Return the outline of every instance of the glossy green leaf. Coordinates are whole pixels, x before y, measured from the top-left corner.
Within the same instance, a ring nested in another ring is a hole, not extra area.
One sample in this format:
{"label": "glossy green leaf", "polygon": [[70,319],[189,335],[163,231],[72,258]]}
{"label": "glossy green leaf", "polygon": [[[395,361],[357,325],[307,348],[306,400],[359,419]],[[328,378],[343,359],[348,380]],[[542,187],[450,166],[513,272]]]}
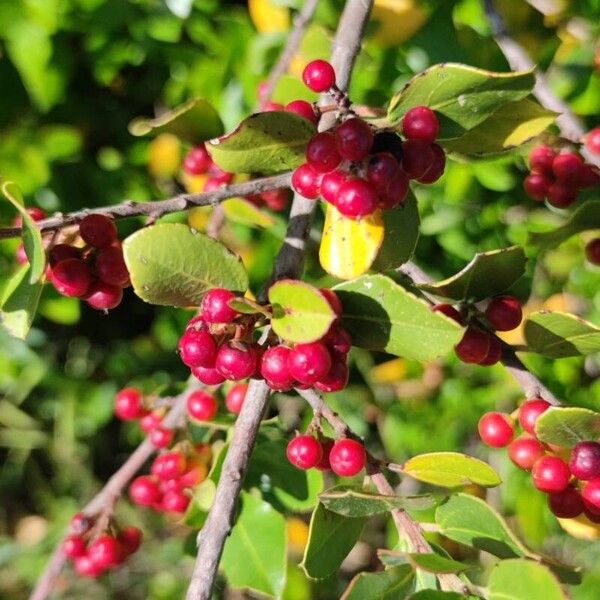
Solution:
{"label": "glossy green leaf", "polygon": [[538,246],[542,249],[553,249],[559,246],[563,241],[576,234],[587,230],[600,229],[600,201],[590,201],[584,203],[574,210],[569,219],[561,226],[551,231],[543,233],[530,233],[528,241],[530,244]]}
{"label": "glossy green leaf", "polygon": [[420,481],[444,487],[456,487],[472,483],[486,487],[495,487],[502,482],[501,478],[490,465],[474,457],[454,452],[438,452],[419,455],[411,458],[403,465],[402,472]]}
{"label": "glossy green leaf", "polygon": [[269,312],[266,308],[254,301],[248,298],[242,297],[237,297],[234,299],[229,301],[229,306],[238,312],[245,314],[263,314],[267,316],[271,316]]}
{"label": "glossy green leaf", "polygon": [[348,518],[327,510],[323,505],[319,503],[313,513],[310,524],[308,541],[301,566],[308,577],[315,579],[323,579],[335,572],[358,540],[366,520],[362,518]]}
{"label": "glossy green leaf", "polygon": [[272,307],[273,314],[271,324],[274,332],[286,341],[297,343],[307,343],[321,339],[329,329],[336,317],[335,312],[323,294],[316,288],[306,283],[296,280],[280,280],[269,288],[268,297]]}
{"label": "glossy green leaf", "polygon": [[237,173],[275,173],[295,168],[304,162],[306,145],[315,132],[315,126],[307,120],[292,113],[281,111],[275,111],[254,114],[248,117],[231,133],[221,138],[211,140],[206,146],[216,164],[225,171]]}
{"label": "glossy green leaf", "polygon": [[223,133],[223,125],[217,112],[211,104],[205,100],[198,98],[194,98],[154,119],[141,117],[134,119],[129,125],[129,130],[132,135],[137,136],[154,135],[167,132],[172,133],[191,144],[196,144],[202,141],[217,137]]}
{"label": "glossy green leaf", "polygon": [[600,351],[600,328],[572,314],[557,312],[539,311],[529,315],[523,325],[524,336],[529,350],[551,358],[559,358],[592,354]]}
{"label": "glossy green leaf", "polygon": [[538,563],[523,559],[504,560],[496,564],[492,570],[488,584],[489,600],[566,600],[567,596],[563,592],[558,582],[549,570]]}
{"label": "glossy green leaf", "polygon": [[[463,600],[468,597],[455,592],[447,592],[439,590],[428,589],[426,590],[422,590],[408,596],[407,600]],[[477,596],[472,596],[473,598],[477,598]]]}
{"label": "glossy green leaf", "polygon": [[320,494],[319,499],[326,508],[331,511],[347,517],[368,517],[393,510],[394,508],[421,510],[429,508],[435,504],[434,499],[429,495],[413,496],[388,496],[366,492],[359,487],[351,488],[344,486],[338,486],[330,489]]}
{"label": "glossy green leaf", "polygon": [[246,588],[275,597],[280,597],[285,586],[286,576],[286,553],[287,547],[285,518],[268,503],[246,492],[241,492],[241,508],[238,518],[224,547],[221,565],[230,585],[235,588]]}
{"label": "glossy green leaf", "polygon": [[341,596],[340,600],[397,600],[401,598],[405,598],[413,588],[414,580],[414,570],[408,565],[401,565],[378,572],[373,573],[365,572],[360,573],[353,578],[347,588]]}
{"label": "glossy green leaf", "polygon": [[582,441],[597,440],[600,436],[600,413],[582,407],[551,407],[539,416],[535,423],[536,435],[541,442],[570,448]]}
{"label": "glossy green leaf", "polygon": [[344,327],[350,332],[354,345],[373,350],[383,350],[392,354],[422,361],[428,361],[448,353],[461,338],[463,330],[457,323],[439,313],[431,311],[428,304],[383,274],[363,276],[351,281],[340,284],[334,288],[343,303],[344,310],[342,322]]}
{"label": "glossy green leaf", "polygon": [[435,519],[440,529],[441,534],[455,541],[490,553],[500,558],[524,557],[530,554],[508,527],[504,520],[488,505],[482,500],[472,495],[460,494],[455,494],[436,509]]}
{"label": "glossy green leaf", "polygon": [[275,224],[275,220],[272,215],[261,209],[245,198],[232,198],[223,202],[221,205],[226,218],[233,222],[252,227],[269,228]]}
{"label": "glossy green leaf", "polygon": [[[424,291],[442,297],[458,301],[467,299],[481,300],[504,292],[514,284],[525,272],[526,259],[523,249],[517,245],[510,247],[476,254],[469,264],[456,274],[442,281],[430,284],[422,284],[417,286]],[[493,277],[489,275],[493,273]]]}
{"label": "glossy green leaf", "polygon": [[440,555],[435,553],[407,553],[407,560],[416,568],[431,573],[458,573],[467,570],[472,567],[466,564]]}
{"label": "glossy green leaf", "polygon": [[223,245],[208,236],[197,232],[182,224],[166,223],[140,229],[125,240],[123,244],[124,256],[131,278],[135,293],[144,300],[152,304],[183,307],[190,306],[198,306],[205,292],[215,287],[221,287],[241,292],[247,289],[248,279],[242,262]]}
{"label": "glossy green leaf", "polygon": [[387,121],[398,125],[402,117],[410,108],[419,105],[425,105],[436,111],[440,119],[440,131],[438,139],[455,138],[483,122],[499,108],[507,103],[517,101],[529,95],[535,83],[533,72],[498,73],[479,69],[462,64],[445,63],[435,65],[416,75],[392,98],[388,107]]}
{"label": "glossy green leaf", "polygon": [[207,478],[194,488],[194,494],[186,511],[184,518],[184,522],[188,525],[194,528],[199,529],[203,526],[206,521],[210,509],[214,500],[216,492],[216,484],[211,478]]}
{"label": "glossy green leaf", "polygon": [[0,304],[0,324],[13,336],[24,340],[31,327],[37,309],[43,286],[42,282],[30,283],[30,266],[26,265],[20,268],[5,284],[2,290],[2,296]]}

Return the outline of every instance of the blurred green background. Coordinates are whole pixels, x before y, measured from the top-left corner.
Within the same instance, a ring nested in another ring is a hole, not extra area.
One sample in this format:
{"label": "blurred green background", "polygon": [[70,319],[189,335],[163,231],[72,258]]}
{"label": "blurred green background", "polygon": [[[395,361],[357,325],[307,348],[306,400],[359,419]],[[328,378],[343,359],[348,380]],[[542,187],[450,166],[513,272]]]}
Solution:
{"label": "blurred green background", "polygon": [[[229,129],[256,106],[256,89],[279,54],[297,1],[281,0],[241,2],[207,0],[0,0],[0,175],[19,184],[28,202],[50,212],[112,204],[124,199],[147,200],[169,196],[174,184],[149,174],[150,140],[129,135],[127,126],[135,116],[152,114],[198,95],[212,102]],[[174,350],[188,313],[145,305],[127,289],[123,303],[106,317],[46,286],[37,320],[25,343],[0,335],[0,598],[25,599],[71,515],[91,497],[141,439],[135,427],[124,426],[111,415],[115,390],[132,383],[150,392],[167,390],[187,375]],[[482,449],[475,433],[479,415],[494,406],[512,410],[523,394],[501,367],[473,368],[450,358],[442,364],[425,365],[355,350],[351,386],[330,401],[374,450],[398,461],[424,451],[461,450],[490,460],[507,482],[489,498],[530,546],[590,569],[583,586],[572,590],[575,600],[597,598],[600,581],[600,543],[567,536],[545,509],[544,499],[501,453]],[[521,154],[475,163],[450,161],[446,174],[436,185],[416,189],[423,224],[416,259],[432,276],[449,275],[463,266],[476,251],[524,242],[526,232],[560,222],[560,216],[527,200],[522,190],[526,149]],[[441,61],[456,61],[494,70],[509,70],[496,46],[479,0],[442,1],[378,0],[352,83],[352,97],[355,102],[381,107],[412,74]],[[600,0],[542,2],[553,9],[545,16],[524,0],[504,0],[498,3],[512,32],[547,73],[551,85],[592,128],[600,115]],[[65,569],[56,597],[173,600],[184,592],[194,559],[184,553],[188,528],[122,502],[116,513],[124,521],[142,526],[147,539],[140,552],[123,569],[96,582],[80,581]],[[569,308],[600,324],[600,269],[589,266],[583,258],[584,236],[577,236],[535,263],[518,291],[531,307]],[[356,569],[375,565],[374,548],[385,543],[385,522],[373,522],[339,576],[318,585],[310,585],[295,566],[305,530],[295,521],[286,599],[336,598]],[[600,408],[599,356],[553,361],[527,356],[527,363],[565,403]],[[275,227],[262,231],[227,222],[223,239],[244,257],[255,293],[265,280],[281,241],[282,216]],[[308,59],[326,55],[343,1],[323,0],[289,76],[278,86],[274,100],[286,101],[299,93],[298,74]],[[4,280],[15,268],[15,240],[0,243],[0,275]],[[327,283],[314,252],[306,270],[309,280]],[[275,401],[292,424],[300,405],[282,397]],[[0,223],[9,225],[14,216],[9,203],[0,203]],[[131,220],[119,223],[122,238],[141,224]],[[316,251],[321,222],[319,217],[312,240]],[[217,596],[230,597],[223,581]]]}

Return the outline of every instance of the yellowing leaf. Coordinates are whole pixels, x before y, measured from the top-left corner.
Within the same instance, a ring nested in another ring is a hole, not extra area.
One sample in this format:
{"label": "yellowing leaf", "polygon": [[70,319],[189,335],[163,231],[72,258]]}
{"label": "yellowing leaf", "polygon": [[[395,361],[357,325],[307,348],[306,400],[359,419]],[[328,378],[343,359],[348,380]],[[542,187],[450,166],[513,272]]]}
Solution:
{"label": "yellowing leaf", "polygon": [[223,210],[226,217],[230,220],[247,226],[265,228],[273,227],[275,222],[274,218],[265,211],[261,209],[245,198],[231,198],[222,203]]}
{"label": "yellowing leaf", "polygon": [[584,514],[580,516],[572,519],[558,519],[558,521],[563,530],[565,531],[574,538],[592,541],[600,538],[600,525],[594,523],[588,519]]}
{"label": "yellowing leaf", "polygon": [[185,188],[188,193],[199,193],[203,192],[205,183],[208,178],[208,174],[194,175],[190,175],[184,172],[183,171],[181,178],[183,184]]}
{"label": "yellowing leaf", "polygon": [[179,167],[181,159],[181,143],[176,135],[169,133],[163,133],[158,136],[150,143],[149,152],[148,170],[154,177],[165,178],[173,176],[177,171]]}
{"label": "yellowing leaf", "polygon": [[413,0],[375,0],[370,19],[377,25],[372,39],[382,47],[391,47],[400,44],[413,36],[427,20],[428,16],[427,12]]}
{"label": "yellowing leaf", "polygon": [[370,379],[376,383],[392,383],[402,380],[406,375],[407,370],[406,361],[400,357],[392,360],[382,363],[372,368],[370,372]]}
{"label": "yellowing leaf", "polygon": [[248,6],[250,17],[256,28],[261,33],[271,33],[284,32],[288,30],[290,25],[290,12],[288,8],[283,6],[279,6],[271,0],[248,0]]}
{"label": "yellowing leaf", "polygon": [[380,210],[365,218],[358,220],[351,220],[341,215],[335,207],[328,204],[319,254],[321,265],[330,274],[341,279],[352,279],[361,275],[368,271],[374,261],[383,242],[385,230],[382,215]]}
{"label": "yellowing leaf", "polygon": [[188,220],[188,225],[197,231],[205,231],[209,221],[212,211],[212,207],[195,207],[189,211],[187,216]]}

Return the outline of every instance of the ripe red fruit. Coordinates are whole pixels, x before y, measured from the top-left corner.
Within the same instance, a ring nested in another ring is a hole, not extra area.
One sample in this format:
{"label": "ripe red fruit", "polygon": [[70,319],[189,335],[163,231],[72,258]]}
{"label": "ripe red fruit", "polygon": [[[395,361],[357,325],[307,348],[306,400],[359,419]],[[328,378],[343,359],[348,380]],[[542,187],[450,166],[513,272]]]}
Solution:
{"label": "ripe red fruit", "polygon": [[219,385],[225,381],[225,377],[215,368],[197,367],[191,369],[192,373],[198,380],[206,385]]}
{"label": "ripe red fruit", "polygon": [[95,270],[98,277],[106,283],[115,286],[124,287],[129,283],[130,277],[124,260],[122,248],[118,247],[110,246],[100,250],[95,261]]}
{"label": "ripe red fruit", "polygon": [[120,561],[120,547],[119,542],[115,538],[108,534],[102,534],[91,543],[88,549],[88,556],[98,568],[104,570],[117,565]]}
{"label": "ripe red fruit", "polygon": [[[30,207],[26,209],[26,211],[33,221],[37,222],[42,220],[46,218],[47,216],[46,212],[42,209],[38,207]],[[19,213],[15,218],[13,223],[15,227],[22,227],[22,217]]]}
{"label": "ripe red fruit", "polygon": [[352,118],[347,120],[338,127],[335,133],[335,138],[339,154],[345,159],[356,162],[361,161],[366,158],[372,148],[374,136],[371,128],[366,122],[359,118]]}
{"label": "ripe red fruit", "polygon": [[92,275],[90,270],[84,262],[78,259],[71,258],[59,262],[52,267],[50,278],[53,285],[60,294],[71,297],[82,297],[87,293],[92,281]]}
{"label": "ripe red fruit", "polygon": [[344,329],[336,323],[333,323],[326,335],[321,340],[333,353],[343,357],[347,355],[351,348],[352,342],[350,334]]}
{"label": "ripe red fruit", "polygon": [[344,438],[335,442],[329,454],[329,460],[331,468],[337,475],[345,477],[350,477],[359,473],[364,467],[366,463],[366,452],[363,444],[353,439]]}
{"label": "ripe red fruit", "polygon": [[441,303],[433,306],[432,311],[439,312],[452,319],[458,323],[464,326],[464,319],[458,310],[449,304]]}
{"label": "ripe red fruit", "polygon": [[437,137],[439,130],[439,123],[434,111],[425,106],[416,106],[409,110],[404,116],[402,120],[402,132],[407,139],[412,140],[420,140],[428,142],[433,142]]}
{"label": "ripe red fruit", "polygon": [[225,398],[225,403],[227,408],[231,413],[235,414],[239,414],[241,410],[245,397],[248,388],[248,384],[236,384],[229,389]]}
{"label": "ripe red fruit", "polygon": [[202,144],[191,149],[185,157],[183,165],[183,170],[191,175],[198,175],[206,173],[212,163],[212,160],[204,144]]}
{"label": "ripe red fruit", "polygon": [[184,513],[189,505],[190,499],[183,491],[177,490],[170,490],[164,494],[161,504],[162,510],[173,513]]}
{"label": "ripe red fruit", "polygon": [[496,412],[488,412],[481,417],[478,424],[478,432],[483,442],[487,445],[494,448],[499,448],[507,446],[512,440],[514,433],[514,427],[510,416],[504,413]]}
{"label": "ripe red fruit", "polygon": [[318,464],[314,467],[321,471],[331,471],[331,467],[329,459],[329,456],[334,444],[334,440],[329,438],[325,438],[320,440],[321,445],[322,449],[322,457]]}
{"label": "ripe red fruit", "polygon": [[205,367],[210,368],[214,367],[217,355],[217,344],[215,340],[208,330],[203,328],[201,329],[190,328],[185,331],[184,335],[180,338],[178,346],[182,361],[190,368],[199,367]]}
{"label": "ripe red fruit", "polygon": [[534,486],[541,491],[548,493],[553,493],[562,492],[568,487],[571,475],[567,465],[561,458],[554,456],[545,456],[537,460],[532,469],[532,478]]}
{"label": "ripe red fruit", "polygon": [[586,508],[592,513],[596,515],[600,514],[600,478],[595,478],[585,483],[581,490],[581,495],[584,501]]}
{"label": "ripe red fruit", "polygon": [[110,285],[101,281],[95,281],[91,286],[85,296],[85,299],[89,306],[97,310],[107,310],[112,309],[118,306],[122,300],[123,294],[122,288],[114,285]]}
{"label": "ripe red fruit", "polygon": [[336,200],[340,187],[350,178],[347,172],[340,169],[336,169],[325,174],[321,180],[320,191],[321,195],[325,201],[335,205]]}
{"label": "ripe red fruit", "polygon": [[385,190],[381,191],[379,195],[379,200],[378,207],[387,210],[392,209],[403,203],[406,198],[409,188],[409,180],[407,176],[402,170],[398,169],[394,176],[390,180]]}
{"label": "ripe red fruit", "polygon": [[556,152],[550,147],[546,145],[540,145],[532,150],[529,156],[529,163],[532,171],[548,176],[553,176],[553,162],[556,156]]}
{"label": "ripe red fruit", "polygon": [[261,196],[268,208],[276,212],[281,212],[288,206],[290,199],[289,189],[280,189],[278,190],[269,190],[261,193]]}
{"label": "ripe red fruit", "polygon": [[490,346],[488,352],[486,356],[483,360],[478,363],[481,366],[491,366],[497,363],[501,360],[502,356],[502,343],[500,339],[496,337],[490,336]]}
{"label": "ripe red fruit", "polygon": [[418,179],[424,176],[433,165],[435,157],[431,145],[427,142],[419,140],[409,140],[403,144],[403,154],[401,167],[410,179]]}
{"label": "ripe red fruit", "polygon": [[423,176],[419,177],[418,180],[420,183],[429,184],[433,183],[439,179],[443,174],[445,170],[446,160],[445,152],[439,144],[431,143],[431,149],[434,156],[433,163]]}
{"label": "ripe red fruit", "polygon": [[290,463],[300,469],[306,470],[314,467],[322,460],[322,448],[318,440],[311,435],[298,435],[288,443],[286,453],[288,459]]}
{"label": "ripe red fruit", "polygon": [[536,173],[534,172],[527,176],[524,180],[523,184],[525,193],[532,199],[541,202],[545,200],[549,193],[549,189],[553,182],[545,175],[541,173]]}
{"label": "ripe red fruit", "polygon": [[349,370],[344,357],[334,357],[333,359],[331,368],[326,376],[321,379],[314,384],[315,388],[324,393],[333,393],[343,390],[347,385],[349,377]]}
{"label": "ripe red fruit", "polygon": [[340,187],[336,198],[335,205],[341,214],[350,218],[355,219],[369,215],[373,213],[377,207],[378,201],[377,195],[371,186],[364,180],[357,178],[349,179],[349,180]]}
{"label": "ripe red fruit", "polygon": [[341,161],[341,157],[336,147],[336,137],[331,132],[321,132],[312,137],[307,146],[306,153],[306,158],[307,162],[313,169],[319,173],[326,173],[331,171],[336,168]]}
{"label": "ripe red fruit", "polygon": [[134,526],[127,526],[120,530],[117,538],[125,554],[130,555],[136,552],[139,548],[142,542],[143,536],[142,531],[138,528]]}
{"label": "ripe red fruit", "polygon": [[488,355],[490,348],[490,336],[486,333],[473,327],[469,326],[460,342],[455,347],[456,353],[460,360],[466,363],[476,364],[482,362]]}
{"label": "ripe red fruit", "polygon": [[158,448],[164,448],[168,447],[171,443],[173,438],[173,430],[158,426],[150,432],[149,437],[151,443]]}
{"label": "ripe red fruit", "polygon": [[305,85],[311,90],[318,93],[326,91],[335,85],[335,72],[331,64],[324,60],[314,60],[307,64],[303,71],[302,78]]}
{"label": "ripe red fruit", "polygon": [[591,480],[600,477],[600,444],[596,442],[589,441],[576,444],[572,450],[569,463],[569,467],[573,476],[580,480]]}
{"label": "ripe red fruit", "polygon": [[189,416],[194,419],[201,421],[209,421],[214,418],[218,411],[218,405],[217,401],[213,396],[202,390],[196,390],[191,392],[187,400],[187,411]]}
{"label": "ripe red fruit", "polygon": [[586,257],[588,261],[592,264],[596,265],[600,265],[600,238],[596,238],[587,243],[585,250]]}
{"label": "ripe red fruit", "polygon": [[48,256],[49,264],[53,266],[62,261],[68,259],[79,259],[81,255],[81,250],[77,247],[66,244],[56,244],[50,248]]}
{"label": "ripe red fruit", "polygon": [[236,297],[232,291],[221,288],[214,288],[206,293],[203,298],[201,304],[201,312],[204,321],[208,323],[230,323],[237,317],[239,313],[227,304]]}
{"label": "ripe red fruit", "polygon": [[86,554],[75,558],[74,562],[74,566],[75,570],[79,575],[83,577],[94,578],[98,577],[103,573],[103,569],[97,565],[96,566],[95,562]]}
{"label": "ripe red fruit", "polygon": [[174,451],[170,452],[166,452],[157,456],[154,461],[151,468],[151,473],[157,477],[162,481],[167,481],[179,478],[186,471],[186,460],[184,455],[178,451]]}
{"label": "ripe red fruit", "polygon": [[536,398],[527,401],[520,406],[519,411],[519,422],[522,428],[527,432],[535,436],[535,423],[538,417],[551,406],[548,402],[540,398]]}
{"label": "ripe red fruit", "polygon": [[294,347],[289,354],[287,363],[289,372],[294,379],[303,384],[312,385],[326,376],[331,367],[331,356],[326,346],[321,342],[316,342],[299,344]]}
{"label": "ripe red fruit", "polygon": [[162,420],[162,415],[157,412],[151,412],[144,416],[140,420],[140,427],[143,432],[148,434],[154,429],[159,426]]}
{"label": "ripe red fruit", "polygon": [[549,508],[554,515],[559,518],[574,518],[580,515],[584,509],[584,503],[578,490],[570,485],[561,492],[553,493],[549,494],[548,499]]}
{"label": "ripe red fruit", "polygon": [[554,158],[552,165],[552,170],[556,178],[561,182],[575,184],[579,181],[580,173],[584,164],[583,160],[579,154],[572,152],[566,152],[558,155]]}
{"label": "ripe red fruit", "polygon": [[492,298],[489,303],[485,311],[486,317],[494,329],[498,331],[509,331],[514,329],[521,323],[522,317],[522,309],[521,304],[517,298],[507,295]]}
{"label": "ripe red fruit", "polygon": [[530,470],[538,459],[545,455],[545,448],[543,444],[533,437],[525,436],[521,436],[511,442],[508,448],[508,454],[513,463],[518,467],[525,470]]}
{"label": "ripe red fruit", "polygon": [[590,188],[600,185],[600,169],[594,165],[589,164],[585,163],[580,172],[580,176],[578,182],[578,187],[583,189]]}
{"label": "ripe red fruit", "polygon": [[88,531],[93,524],[93,520],[88,517],[84,514],[80,512],[75,514],[71,519],[70,524],[70,529],[76,534],[82,534]]}
{"label": "ripe red fruit", "polygon": [[399,168],[398,162],[391,153],[381,152],[370,156],[367,166],[367,179],[371,185],[375,187],[378,192],[385,191],[393,176],[398,172]]}
{"label": "ripe red fruit", "polygon": [[258,358],[256,350],[253,346],[242,343],[233,343],[229,342],[221,346],[218,351],[215,368],[221,375],[227,379],[235,381],[248,378],[254,375],[256,371]]}
{"label": "ripe red fruit", "polygon": [[549,186],[547,196],[549,203],[558,208],[567,208],[577,200],[577,188],[572,184],[561,181],[557,181]]}
{"label": "ripe red fruit", "polygon": [[299,100],[290,101],[285,107],[285,111],[297,114],[302,117],[316,125],[318,124],[319,118],[314,109],[312,104],[304,100]]}
{"label": "ripe red fruit", "polygon": [[62,547],[63,554],[67,557],[73,559],[86,554],[86,544],[82,537],[78,535],[69,535],[64,541]]}
{"label": "ripe red fruit", "polygon": [[117,229],[113,220],[103,215],[97,214],[92,214],[85,217],[79,224],[79,232],[83,240],[92,247],[101,248],[108,246],[117,239]]}
{"label": "ripe red fruit", "polygon": [[267,349],[262,356],[260,364],[260,374],[267,382],[272,389],[280,391],[288,391],[293,387],[295,382],[289,371],[288,364],[289,355],[291,351],[287,346],[281,345],[277,345]]}
{"label": "ripe red fruit", "polygon": [[279,103],[272,101],[268,101],[261,105],[261,112],[271,112],[282,111],[284,110],[284,106],[280,103]]}
{"label": "ripe red fruit", "polygon": [[142,393],[136,388],[131,387],[120,390],[115,397],[115,407],[114,409],[116,417],[122,420],[136,420],[144,416],[147,412],[144,407]]}
{"label": "ripe red fruit", "polygon": [[403,143],[399,135],[391,131],[381,131],[375,134],[373,144],[371,151],[373,154],[381,152],[388,152],[393,155],[396,160],[401,164]]}
{"label": "ripe red fruit", "polygon": [[600,127],[596,127],[588,132],[586,136],[585,145],[588,150],[592,153],[596,155],[600,155]]}
{"label": "ripe red fruit", "polygon": [[308,199],[314,199],[318,198],[319,194],[321,179],[322,175],[307,163],[301,165],[293,172],[291,181],[293,189],[302,196]]}
{"label": "ripe red fruit", "polygon": [[342,316],[343,308],[341,301],[336,293],[332,290],[328,288],[319,288],[321,293],[326,299],[331,307],[338,318]]}
{"label": "ripe red fruit", "polygon": [[23,243],[20,243],[17,248],[15,254],[17,262],[22,265],[28,264],[29,261],[26,252],[25,248]]}
{"label": "ripe red fruit", "polygon": [[132,501],[136,504],[142,506],[150,506],[161,500],[161,492],[157,481],[149,476],[140,476],[134,479],[129,488],[129,494]]}

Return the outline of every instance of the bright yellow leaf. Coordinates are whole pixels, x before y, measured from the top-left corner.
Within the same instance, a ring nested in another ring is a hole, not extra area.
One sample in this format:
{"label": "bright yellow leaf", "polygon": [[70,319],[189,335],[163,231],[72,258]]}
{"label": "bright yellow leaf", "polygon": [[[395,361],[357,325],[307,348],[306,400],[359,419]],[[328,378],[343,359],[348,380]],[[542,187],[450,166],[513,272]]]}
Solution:
{"label": "bright yellow leaf", "polygon": [[149,151],[148,171],[155,177],[164,178],[173,176],[179,168],[181,157],[181,145],[180,140],[174,135],[169,133],[159,134],[150,144]]}
{"label": "bright yellow leaf", "polygon": [[401,380],[405,378],[407,370],[406,361],[400,357],[392,360],[382,363],[372,368],[370,372],[370,379],[376,383],[393,383]]}
{"label": "bright yellow leaf", "polygon": [[390,47],[398,45],[410,38],[418,31],[428,18],[428,13],[413,0],[375,0],[370,20],[377,24],[373,38],[375,42],[384,47]]}
{"label": "bright yellow leaf", "polygon": [[343,216],[331,205],[327,205],[327,210],[319,254],[321,265],[329,274],[341,279],[352,279],[359,276],[368,271],[374,261],[383,242],[385,230],[382,215],[380,210],[365,218],[358,220],[349,219]]}
{"label": "bright yellow leaf", "polygon": [[271,33],[284,32],[288,30],[290,26],[290,10],[286,7],[277,5],[271,0],[248,0],[248,6],[250,17],[256,28],[261,33]]}
{"label": "bright yellow leaf", "polygon": [[188,211],[188,225],[192,228],[198,231],[205,231],[212,212],[212,207],[196,207]]}
{"label": "bright yellow leaf", "polygon": [[299,555],[303,553],[308,540],[309,529],[306,523],[297,517],[289,517],[287,520],[288,546],[291,553]]}
{"label": "bright yellow leaf", "polygon": [[558,519],[560,526],[570,535],[575,538],[591,541],[600,538],[600,525],[591,522],[584,514],[580,516],[572,519]]}
{"label": "bright yellow leaf", "polygon": [[205,183],[209,176],[205,174],[197,175],[191,175],[183,171],[181,175],[181,180],[185,188],[188,193],[200,193],[203,191]]}

